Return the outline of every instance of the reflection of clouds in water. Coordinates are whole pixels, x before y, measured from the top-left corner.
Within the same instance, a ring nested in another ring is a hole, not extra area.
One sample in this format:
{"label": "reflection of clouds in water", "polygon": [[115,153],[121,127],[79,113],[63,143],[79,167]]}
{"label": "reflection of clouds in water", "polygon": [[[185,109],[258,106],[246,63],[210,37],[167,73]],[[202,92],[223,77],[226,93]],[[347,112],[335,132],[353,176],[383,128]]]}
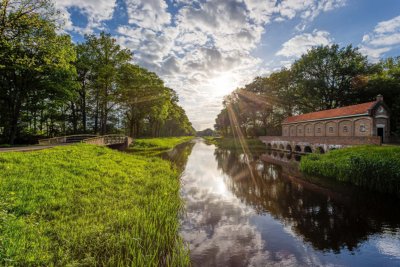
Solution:
{"label": "reflection of clouds in water", "polygon": [[190,244],[191,254],[194,265],[205,266],[299,266],[304,262],[311,262],[306,259],[299,262],[293,254],[285,249],[272,252],[265,250],[265,243],[259,230],[249,222],[251,217],[257,213],[239,199],[228,190],[224,181],[228,177],[220,171],[214,157],[210,157],[213,153],[214,147],[198,143],[194,148],[187,164],[186,170],[182,177],[182,195],[186,203],[186,213],[184,217],[181,232],[184,240]]}
{"label": "reflection of clouds in water", "polygon": [[400,234],[398,233],[396,234],[391,235],[389,234],[385,234],[384,237],[380,237],[376,242],[376,246],[380,253],[387,255],[394,258],[400,259]]}

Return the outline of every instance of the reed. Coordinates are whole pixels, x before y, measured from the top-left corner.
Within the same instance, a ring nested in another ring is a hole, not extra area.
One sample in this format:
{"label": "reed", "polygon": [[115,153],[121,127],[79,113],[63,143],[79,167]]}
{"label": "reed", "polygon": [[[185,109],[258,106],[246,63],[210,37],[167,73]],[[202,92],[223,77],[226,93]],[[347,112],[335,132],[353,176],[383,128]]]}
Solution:
{"label": "reed", "polygon": [[148,158],[114,151],[107,148],[82,144],[26,153],[16,152],[0,153],[0,266],[185,266],[189,265],[188,250],[178,234],[179,216],[182,206],[182,202],[179,195],[180,184],[177,171],[171,167],[170,163],[155,157]]}
{"label": "reed", "polygon": [[151,138],[135,139],[132,145],[128,149],[129,152],[134,152],[137,154],[149,156],[153,156],[169,150],[180,144],[188,142],[194,138],[194,136],[185,136],[183,137],[173,137],[155,138]]}
{"label": "reed", "polygon": [[326,154],[313,154],[303,157],[300,164],[301,171],[307,174],[326,177],[346,182],[380,192],[400,195],[400,147],[392,146],[358,146],[332,151]]}

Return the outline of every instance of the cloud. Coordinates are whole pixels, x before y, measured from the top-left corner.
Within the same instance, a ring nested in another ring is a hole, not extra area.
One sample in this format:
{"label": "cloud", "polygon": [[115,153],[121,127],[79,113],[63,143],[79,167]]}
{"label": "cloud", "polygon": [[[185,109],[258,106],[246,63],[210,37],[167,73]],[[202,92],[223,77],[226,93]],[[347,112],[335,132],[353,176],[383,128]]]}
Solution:
{"label": "cloud", "polygon": [[277,52],[276,55],[280,56],[297,58],[315,46],[322,45],[328,45],[332,43],[332,39],[328,31],[321,31],[315,30],[311,33],[304,33],[296,36],[292,38],[286,42],[282,45],[282,49]]}
{"label": "cloud", "polygon": [[279,12],[280,12],[281,16],[291,19],[295,17],[300,12],[300,17],[304,19],[311,20],[318,16],[322,12],[326,12],[343,6],[347,3],[345,0],[288,0],[280,2],[277,8]]}
{"label": "cloud", "polygon": [[125,0],[127,7],[127,11],[129,19],[129,24],[134,24],[140,27],[158,31],[162,30],[164,26],[169,24],[171,20],[171,15],[167,11],[168,4],[163,0]]}
{"label": "cloud", "polygon": [[395,48],[400,46],[400,16],[396,17],[386,21],[379,22],[374,29],[372,33],[367,34],[363,36],[362,42],[359,47],[361,52],[366,55],[374,62],[378,61],[385,53]]}
{"label": "cloud", "polygon": [[[270,0],[223,0],[203,1],[175,0],[171,1],[161,0],[118,0],[118,3],[125,3],[118,8],[126,8],[126,23],[113,27],[119,44],[134,51],[134,62],[147,68],[161,76],[168,86],[177,90],[180,100],[195,128],[200,129],[213,126],[215,117],[222,107],[222,96],[250,81],[256,76],[269,72],[262,60],[251,53],[259,46],[267,25],[274,21],[282,21],[297,17],[309,21],[322,12],[344,5],[344,0],[288,0],[284,1]],[[81,34],[104,28],[108,21],[121,11],[116,8],[116,1],[104,0],[57,0],[56,5],[67,17],[66,30],[76,32]],[[71,16],[74,12],[71,8],[77,9],[81,13],[87,16],[88,22],[87,27],[78,27],[72,23]],[[114,15],[114,10],[119,11]]]}
{"label": "cloud", "polygon": [[[65,30],[77,32],[82,34],[85,33],[89,33],[95,28],[101,28],[104,21],[112,19],[113,14],[116,6],[116,1],[114,0],[55,0],[55,7],[60,10],[65,19]],[[86,15],[88,22],[87,26],[84,28],[73,25],[70,12],[69,12],[68,8],[75,8],[79,9],[82,14]]]}

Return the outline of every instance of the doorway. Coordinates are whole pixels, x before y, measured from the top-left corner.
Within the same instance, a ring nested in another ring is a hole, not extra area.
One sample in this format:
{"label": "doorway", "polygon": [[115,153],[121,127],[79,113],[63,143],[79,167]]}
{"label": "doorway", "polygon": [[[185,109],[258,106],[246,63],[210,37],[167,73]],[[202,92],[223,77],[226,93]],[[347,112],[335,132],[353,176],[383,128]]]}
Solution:
{"label": "doorway", "polygon": [[381,143],[383,143],[384,139],[384,128],[380,127],[378,127],[377,130],[377,135],[380,136],[381,140]]}

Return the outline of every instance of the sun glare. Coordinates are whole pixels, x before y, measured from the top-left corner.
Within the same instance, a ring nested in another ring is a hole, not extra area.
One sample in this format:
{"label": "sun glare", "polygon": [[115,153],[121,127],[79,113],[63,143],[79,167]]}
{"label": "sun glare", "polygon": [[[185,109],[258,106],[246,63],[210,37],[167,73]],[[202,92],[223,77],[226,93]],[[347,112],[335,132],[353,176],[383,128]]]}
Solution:
{"label": "sun glare", "polygon": [[222,74],[214,78],[210,81],[210,86],[213,90],[213,93],[218,96],[223,96],[228,94],[233,91],[236,87],[237,86],[234,77],[231,73],[222,73]]}

